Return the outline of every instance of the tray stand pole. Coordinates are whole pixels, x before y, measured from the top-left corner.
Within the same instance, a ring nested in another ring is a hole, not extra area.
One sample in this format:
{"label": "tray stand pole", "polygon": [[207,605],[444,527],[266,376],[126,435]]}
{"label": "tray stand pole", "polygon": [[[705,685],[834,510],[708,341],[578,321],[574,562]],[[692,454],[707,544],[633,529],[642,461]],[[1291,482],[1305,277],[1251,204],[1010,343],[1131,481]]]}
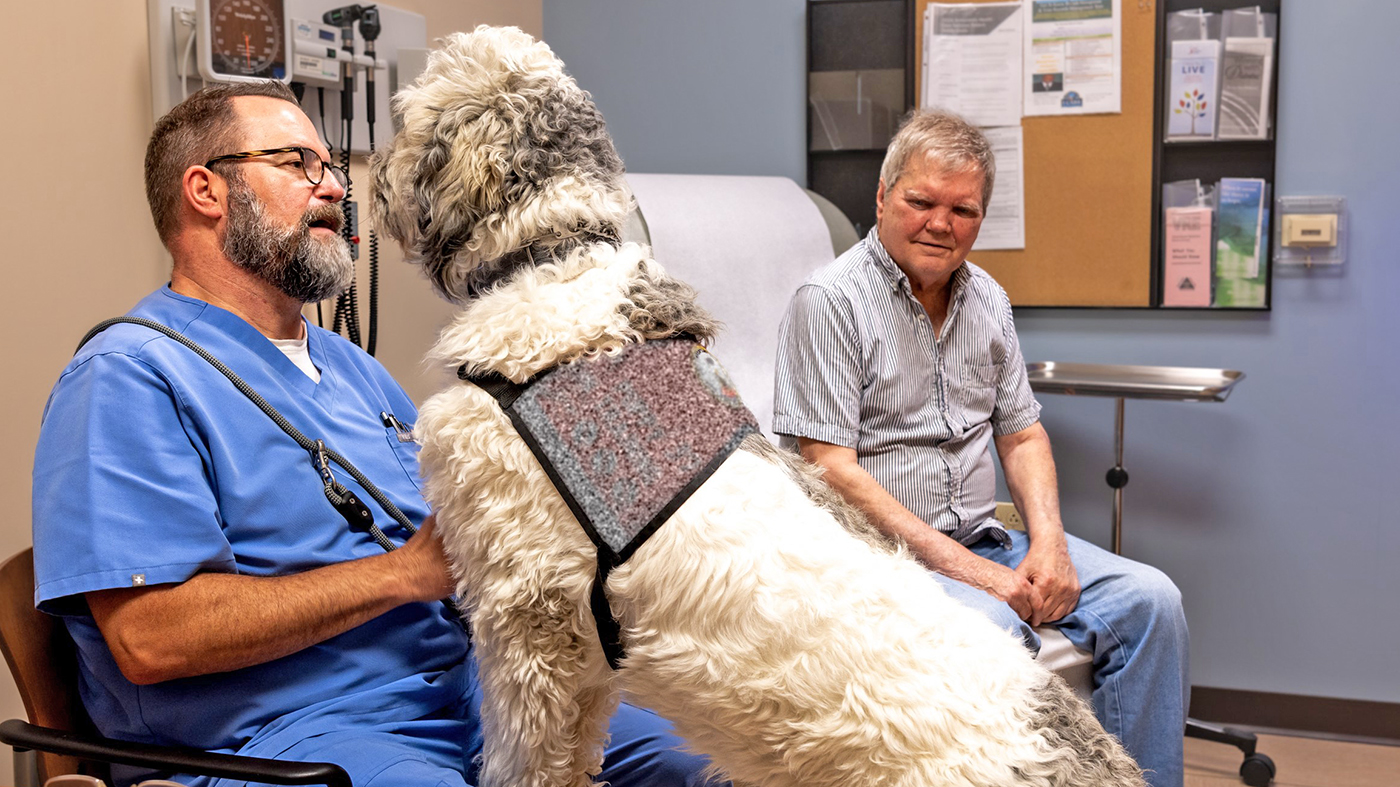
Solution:
{"label": "tray stand pole", "polygon": [[1122,555],[1122,508],[1123,488],[1127,485],[1129,478],[1123,466],[1123,448],[1125,397],[1116,397],[1115,444],[1115,466],[1106,474],[1106,481],[1113,490],[1114,495],[1112,529],[1112,552],[1117,555]]}

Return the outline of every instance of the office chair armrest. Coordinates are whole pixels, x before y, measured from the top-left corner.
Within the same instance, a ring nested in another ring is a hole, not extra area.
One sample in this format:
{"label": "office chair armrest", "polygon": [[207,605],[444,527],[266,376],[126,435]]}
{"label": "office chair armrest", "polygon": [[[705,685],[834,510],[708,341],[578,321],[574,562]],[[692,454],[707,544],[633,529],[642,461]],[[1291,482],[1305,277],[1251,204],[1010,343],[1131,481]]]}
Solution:
{"label": "office chair armrest", "polygon": [[118,764],[185,773],[285,785],[326,785],[330,787],[354,787],[348,775],[339,765],[329,763],[288,761],[206,752],[201,750],[121,741],[38,726],[17,719],[0,722],[0,741],[11,746]]}

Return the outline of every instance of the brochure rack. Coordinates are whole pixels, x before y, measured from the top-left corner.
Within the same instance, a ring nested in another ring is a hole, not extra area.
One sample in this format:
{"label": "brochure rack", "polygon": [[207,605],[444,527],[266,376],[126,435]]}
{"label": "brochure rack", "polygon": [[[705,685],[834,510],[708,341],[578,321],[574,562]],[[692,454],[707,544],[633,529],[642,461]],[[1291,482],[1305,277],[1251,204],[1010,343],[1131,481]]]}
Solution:
{"label": "brochure rack", "polygon": [[[1168,283],[1163,273],[1165,224],[1163,184],[1199,179],[1205,185],[1214,185],[1224,178],[1260,178],[1272,187],[1275,179],[1279,47],[1278,42],[1283,26],[1280,0],[1158,0],[1158,68],[1155,92],[1154,174],[1152,256],[1153,306],[1178,310],[1163,303]],[[1171,49],[1168,40],[1168,14],[1197,8],[1218,14],[1228,10],[1255,7],[1265,13],[1277,15],[1268,101],[1268,137],[1264,139],[1215,139],[1166,141],[1169,118],[1168,93],[1170,86]],[[1273,270],[1272,259],[1272,232],[1266,227],[1259,240],[1258,254],[1264,277],[1265,292],[1263,306],[1199,307],[1194,310],[1266,311],[1271,308]],[[1267,198],[1264,209],[1266,218],[1272,213],[1272,199]]]}

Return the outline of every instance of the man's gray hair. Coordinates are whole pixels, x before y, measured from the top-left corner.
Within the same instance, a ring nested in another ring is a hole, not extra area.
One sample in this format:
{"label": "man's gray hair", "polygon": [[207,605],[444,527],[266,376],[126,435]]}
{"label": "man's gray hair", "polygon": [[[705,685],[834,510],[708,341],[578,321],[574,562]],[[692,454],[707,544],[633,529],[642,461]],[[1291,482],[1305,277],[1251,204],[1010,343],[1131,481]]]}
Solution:
{"label": "man's gray hair", "polygon": [[976,167],[983,175],[982,206],[984,211],[990,200],[995,177],[995,163],[991,145],[981,131],[958,115],[944,110],[915,110],[905,118],[888,147],[880,174],[886,189],[891,188],[904,173],[911,159],[917,155],[925,156],[932,162],[949,171],[966,171]]}

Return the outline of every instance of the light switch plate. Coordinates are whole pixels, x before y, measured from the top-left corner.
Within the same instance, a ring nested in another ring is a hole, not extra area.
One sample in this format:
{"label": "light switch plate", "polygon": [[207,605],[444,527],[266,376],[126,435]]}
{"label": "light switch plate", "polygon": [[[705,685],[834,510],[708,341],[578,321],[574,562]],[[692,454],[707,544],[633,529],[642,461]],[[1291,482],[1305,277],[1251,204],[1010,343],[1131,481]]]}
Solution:
{"label": "light switch plate", "polygon": [[1337,242],[1337,214],[1282,214],[1282,234],[1281,245],[1288,247],[1326,247],[1335,246]]}

